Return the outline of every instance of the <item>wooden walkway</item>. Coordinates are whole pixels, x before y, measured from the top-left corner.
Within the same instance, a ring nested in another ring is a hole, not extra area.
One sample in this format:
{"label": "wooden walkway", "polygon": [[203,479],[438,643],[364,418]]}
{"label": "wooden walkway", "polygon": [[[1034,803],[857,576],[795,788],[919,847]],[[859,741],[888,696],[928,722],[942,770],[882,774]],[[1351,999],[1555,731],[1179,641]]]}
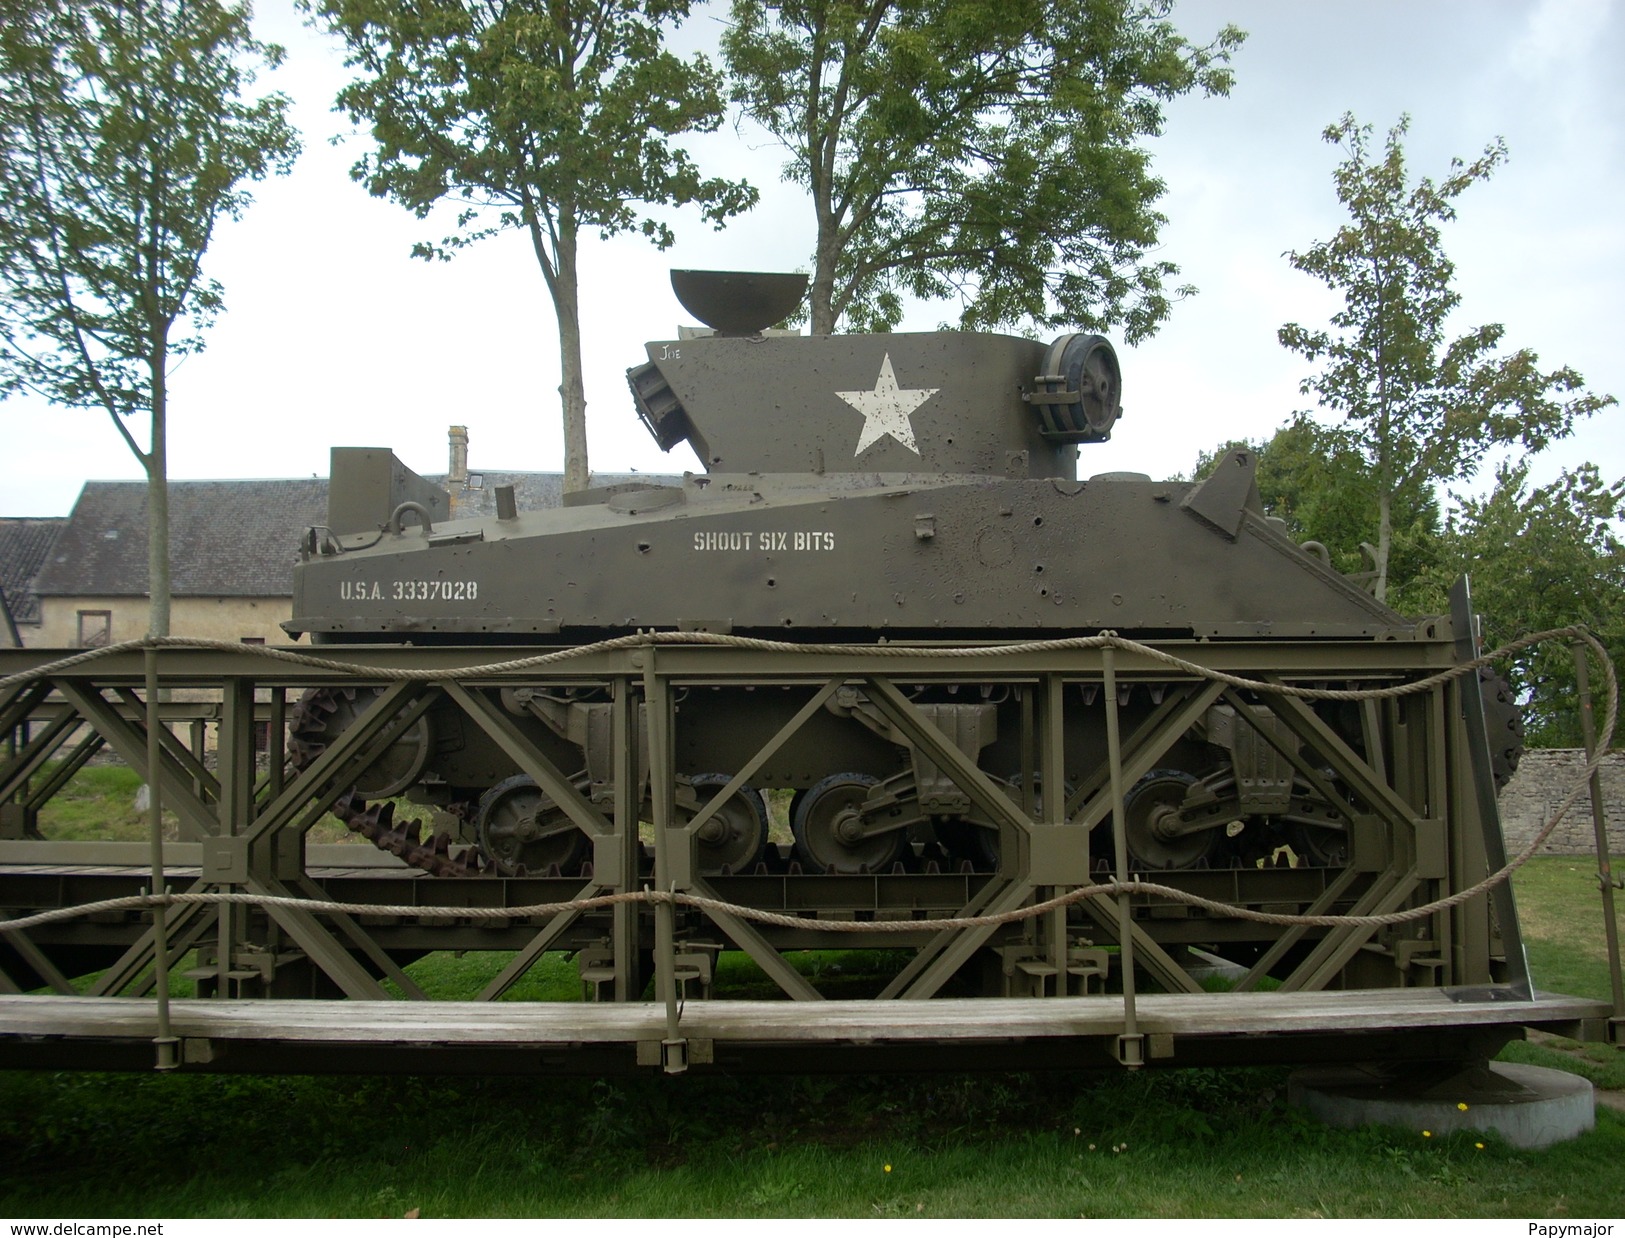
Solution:
{"label": "wooden walkway", "polygon": [[[181,1040],[188,1065],[236,1069],[353,1069],[357,1060],[415,1070],[451,1054],[495,1054],[512,1068],[521,1057],[571,1055],[599,1066],[618,1057],[630,1067],[667,1036],[664,1007],[654,1003],[416,1002],[177,1000],[170,1002],[171,1034]],[[1292,1061],[1325,1059],[1327,1052],[1282,1052],[1290,1047],[1347,1043],[1350,1058],[1369,1056],[1359,1046],[1414,1043],[1419,1054],[1430,1032],[1461,1040],[1487,1032],[1513,1036],[1525,1025],[1566,1031],[1610,1016],[1606,1003],[1548,994],[1520,1001],[1503,990],[1416,989],[1353,992],[1142,995],[1137,1002],[1138,1027],[1157,1057],[1178,1065],[1208,1060]],[[957,1048],[987,1055],[991,1046],[1021,1046],[1020,1063],[1078,1064],[1075,1051],[1086,1044],[1094,1055],[1125,1032],[1121,996],[1064,998],[792,1002],[690,1001],[681,1008],[680,1036],[705,1048],[694,1061],[725,1060],[731,1050],[788,1061],[805,1052],[807,1062],[865,1058],[864,1049],[890,1049],[900,1060]],[[35,1066],[85,1058],[117,1066],[131,1050],[138,1069],[157,1031],[156,1004],[149,999],[24,996],[0,997],[0,1065]],[[1216,1041],[1247,1051],[1216,1056],[1199,1050]]]}

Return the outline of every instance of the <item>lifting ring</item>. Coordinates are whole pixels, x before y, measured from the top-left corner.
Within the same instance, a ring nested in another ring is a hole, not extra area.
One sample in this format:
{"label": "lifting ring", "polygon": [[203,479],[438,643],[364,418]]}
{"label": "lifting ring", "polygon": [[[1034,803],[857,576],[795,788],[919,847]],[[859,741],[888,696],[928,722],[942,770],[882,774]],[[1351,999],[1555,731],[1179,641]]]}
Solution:
{"label": "lifting ring", "polygon": [[388,531],[398,535],[403,533],[402,516],[409,512],[415,512],[418,516],[423,534],[427,535],[433,532],[430,513],[426,506],[418,502],[409,500],[401,503],[393,511],[388,522]]}

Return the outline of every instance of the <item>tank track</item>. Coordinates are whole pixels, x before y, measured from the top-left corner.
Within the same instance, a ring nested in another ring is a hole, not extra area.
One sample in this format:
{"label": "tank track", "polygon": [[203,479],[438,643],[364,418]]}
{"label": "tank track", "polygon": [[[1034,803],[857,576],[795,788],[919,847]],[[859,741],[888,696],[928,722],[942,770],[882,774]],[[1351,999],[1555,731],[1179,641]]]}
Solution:
{"label": "tank track", "polygon": [[[328,810],[351,831],[361,835],[379,849],[394,854],[410,866],[437,877],[469,877],[482,875],[485,871],[477,845],[468,845],[454,852],[450,832],[434,832],[425,842],[422,819],[412,818],[398,824],[394,821],[395,805],[390,799],[369,803],[352,788],[340,794]],[[327,720],[337,711],[336,698],[344,688],[313,688],[304,693],[288,712],[288,765],[295,775],[307,768],[328,747]]]}

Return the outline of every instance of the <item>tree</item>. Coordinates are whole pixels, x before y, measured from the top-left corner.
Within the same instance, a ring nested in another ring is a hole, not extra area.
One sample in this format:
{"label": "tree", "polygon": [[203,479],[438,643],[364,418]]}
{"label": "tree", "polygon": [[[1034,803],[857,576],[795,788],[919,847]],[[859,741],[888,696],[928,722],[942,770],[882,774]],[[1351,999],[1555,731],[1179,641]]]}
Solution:
{"label": "tree", "polygon": [[[1528,462],[1499,467],[1494,490],[1485,498],[1462,498],[1447,527],[1437,587],[1464,571],[1471,573],[1475,608],[1483,618],[1487,643],[1493,649],[1528,634],[1581,622],[1587,624],[1608,649],[1616,665],[1625,665],[1625,551],[1620,522],[1625,519],[1625,479],[1606,485],[1594,464],[1563,473],[1553,484],[1528,490]],[[1524,704],[1526,734],[1532,746],[1579,746],[1581,737],[1573,660],[1569,649],[1545,644],[1518,655],[1506,671]]]}
{"label": "tree", "polygon": [[1570,433],[1574,422],[1616,402],[1584,391],[1583,377],[1568,367],[1542,373],[1531,349],[1500,355],[1504,327],[1491,323],[1447,341],[1447,321],[1461,299],[1453,289],[1454,267],[1442,250],[1439,226],[1455,218],[1455,199],[1472,184],[1488,179],[1507,155],[1503,142],[1496,140],[1471,165],[1453,159],[1446,179],[1409,181],[1401,143],[1409,124],[1404,116],[1391,131],[1380,159],[1369,150],[1370,129],[1347,114],[1324,132],[1325,141],[1342,146],[1347,156],[1333,174],[1338,196],[1353,218],[1331,240],[1288,255],[1292,266],[1321,280],[1345,299],[1327,332],[1289,323],[1278,331],[1281,344],[1324,367],[1300,386],[1346,420],[1344,424],[1372,472],[1377,491],[1376,596],[1386,601],[1394,536],[1394,496],[1409,489],[1471,477],[1491,448],[1516,443],[1533,452]]}
{"label": "tree", "polygon": [[554,307],[560,348],[566,491],[586,488],[588,467],[578,285],[578,248],[580,231],[596,227],[604,237],[636,229],[664,249],[674,240],[670,228],[638,206],[698,204],[715,225],[754,204],[757,194],[746,183],[703,178],[687,153],[668,142],[675,134],[716,129],[723,113],[719,77],[702,56],[684,61],[663,49],[662,26],[688,16],[689,0],[309,0],[348,46],[348,64],[362,73],[337,99],[354,120],[368,124],[377,147],[355,165],[352,174],[377,196],[391,197],[423,218],[445,200],[462,202],[455,232],[439,244],[420,243],[413,253],[438,259],[508,228],[527,234]]}
{"label": "tree", "polygon": [[1161,132],[1163,103],[1195,90],[1224,95],[1232,82],[1228,59],[1245,35],[1228,25],[1205,47],[1192,46],[1172,27],[1168,0],[783,0],[735,0],[722,47],[736,102],[790,152],[784,177],[809,189],[816,226],[810,293],[811,329],[828,334],[843,320],[858,330],[888,330],[902,319],[902,296],[961,298],[963,327],[986,328],[1026,321],[1094,330],[1121,323],[1130,343],[1152,334],[1169,313],[1171,299],[1194,290],[1164,286],[1179,268],[1151,256],[1166,218],[1153,209],[1163,190],[1139,141]]}
{"label": "tree", "polygon": [[[1545,487],[1528,488],[1528,459],[1496,469],[1496,485],[1488,496],[1456,496],[1442,524],[1436,491],[1431,485],[1398,492],[1393,501],[1394,530],[1390,601],[1407,614],[1446,614],[1451,586],[1464,573],[1469,575],[1488,647],[1499,647],[1536,632],[1584,622],[1600,638],[1617,665],[1625,662],[1625,479],[1605,485],[1595,465],[1584,464]],[[1257,484],[1266,513],[1285,521],[1290,537],[1324,543],[1339,571],[1359,575],[1359,538],[1373,523],[1378,499],[1371,475],[1344,427],[1324,427],[1300,415],[1262,443],[1232,441],[1199,456],[1191,479],[1203,480],[1233,447],[1247,447],[1257,455]],[[1527,740],[1533,746],[1575,746],[1581,742],[1573,658],[1567,647],[1544,645],[1519,653],[1499,668],[1523,706]]]}
{"label": "tree", "polygon": [[[166,425],[170,363],[203,347],[203,332],[222,305],[222,289],[200,267],[218,221],[239,216],[251,200],[244,183],[288,168],[299,147],[281,95],[244,99],[257,65],[279,63],[281,50],[253,39],[247,8],[197,0],[6,0],[0,34],[0,321],[0,396],[27,390],[66,407],[104,410],[142,466],[148,481],[150,634],[168,634],[169,610]],[[125,422],[139,413],[150,419],[145,450]]]}

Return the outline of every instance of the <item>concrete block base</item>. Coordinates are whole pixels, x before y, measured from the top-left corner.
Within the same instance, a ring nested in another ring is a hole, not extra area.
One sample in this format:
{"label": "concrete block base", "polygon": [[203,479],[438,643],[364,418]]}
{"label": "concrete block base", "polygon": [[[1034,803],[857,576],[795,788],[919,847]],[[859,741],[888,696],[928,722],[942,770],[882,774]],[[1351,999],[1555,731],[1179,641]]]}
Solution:
{"label": "concrete block base", "polygon": [[1294,1072],[1289,1084],[1289,1101],[1328,1125],[1351,1128],[1372,1124],[1442,1134],[1458,1131],[1493,1132],[1515,1148],[1538,1149],[1578,1137],[1596,1124],[1591,1082],[1563,1071],[1512,1063],[1485,1063],[1450,1071],[1396,1073],[1362,1068],[1310,1068]]}

